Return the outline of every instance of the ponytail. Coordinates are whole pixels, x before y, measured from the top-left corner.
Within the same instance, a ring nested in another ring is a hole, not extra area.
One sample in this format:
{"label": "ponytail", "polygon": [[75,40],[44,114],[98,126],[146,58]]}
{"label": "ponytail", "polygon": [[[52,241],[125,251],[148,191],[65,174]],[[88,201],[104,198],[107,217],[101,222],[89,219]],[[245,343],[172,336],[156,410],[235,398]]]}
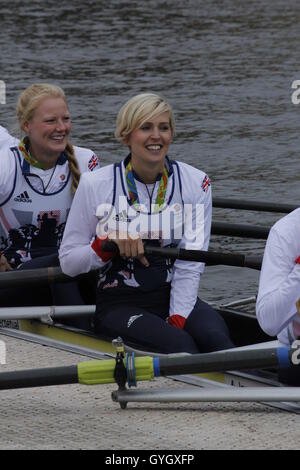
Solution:
{"label": "ponytail", "polygon": [[78,186],[81,174],[79,169],[78,162],[75,155],[74,148],[71,143],[68,143],[66,147],[65,152],[67,156],[70,170],[72,177],[72,194],[74,195]]}

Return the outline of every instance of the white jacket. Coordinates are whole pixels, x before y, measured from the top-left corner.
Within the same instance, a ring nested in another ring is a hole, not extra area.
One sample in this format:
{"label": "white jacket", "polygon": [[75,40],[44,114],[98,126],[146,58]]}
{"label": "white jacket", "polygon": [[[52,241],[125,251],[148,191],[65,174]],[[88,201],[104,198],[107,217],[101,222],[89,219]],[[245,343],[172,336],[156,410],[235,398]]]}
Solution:
{"label": "white jacket", "polygon": [[[62,154],[53,168],[46,170],[33,167],[25,160],[18,148],[19,141],[10,135],[4,128],[0,126],[0,250],[8,254],[13,266],[32,258],[31,245],[34,245],[33,235],[41,250],[47,247],[47,237],[39,237],[42,222],[46,217],[46,213],[48,219],[55,219],[57,244],[58,246],[61,240],[63,230],[72,202],[71,181],[69,165],[66,155]],[[74,147],[75,154],[78,164],[81,173],[94,170],[99,168],[99,160],[91,150],[79,147]]]}
{"label": "white jacket", "polygon": [[[60,261],[62,269],[66,274],[73,276],[103,267],[105,263],[100,259],[91,247],[91,242],[95,236],[98,219],[96,215],[97,207],[101,204],[111,204],[113,200],[114,183],[114,165],[109,165],[92,174],[83,175],[73,201],[60,250]],[[205,173],[184,163],[177,162],[180,170],[182,186],[182,195],[184,203],[193,205],[204,204],[204,242],[200,245],[194,244],[194,246],[183,236],[178,246],[183,248],[207,250],[209,243],[212,211],[211,194],[211,188]],[[194,307],[197,298],[200,276],[204,270],[204,263],[176,261],[173,268],[173,275],[171,287],[170,314],[176,313],[186,318]],[[136,184],[140,203],[146,206],[149,212],[150,200],[146,185],[136,180]],[[173,174],[169,179],[165,200],[168,200],[171,191]],[[157,181],[152,200],[155,200],[159,183]]]}
{"label": "white jacket", "polygon": [[300,207],[281,219],[272,227],[266,244],[260,278],[258,295],[256,307],[257,317],[261,327],[268,334],[272,336],[278,336],[279,341],[284,344],[288,344],[298,337],[297,330],[300,329],[300,318],[297,313],[296,302],[300,297],[300,264],[295,262],[300,255]]}

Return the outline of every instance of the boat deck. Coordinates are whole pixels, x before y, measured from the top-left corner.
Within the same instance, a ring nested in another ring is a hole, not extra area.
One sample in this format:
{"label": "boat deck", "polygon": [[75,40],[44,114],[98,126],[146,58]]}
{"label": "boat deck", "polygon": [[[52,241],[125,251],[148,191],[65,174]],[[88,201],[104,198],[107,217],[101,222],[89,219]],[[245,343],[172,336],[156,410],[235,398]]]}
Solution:
{"label": "boat deck", "polygon": [[[75,385],[18,390],[1,391],[0,449],[69,449],[140,450],[145,449],[160,450],[237,449],[297,449],[300,435],[299,419],[297,415],[262,404],[240,403],[172,403],[168,404],[150,403],[129,403],[127,409],[123,410],[111,400],[111,392],[116,389],[116,384],[90,387]],[[0,371],[74,364],[87,358],[80,355],[33,343],[0,334],[0,339],[6,343],[7,355],[7,365],[0,365]],[[187,386],[179,382],[169,379],[157,379],[149,383],[140,383],[138,388],[156,389],[168,387],[172,389],[177,389]]]}

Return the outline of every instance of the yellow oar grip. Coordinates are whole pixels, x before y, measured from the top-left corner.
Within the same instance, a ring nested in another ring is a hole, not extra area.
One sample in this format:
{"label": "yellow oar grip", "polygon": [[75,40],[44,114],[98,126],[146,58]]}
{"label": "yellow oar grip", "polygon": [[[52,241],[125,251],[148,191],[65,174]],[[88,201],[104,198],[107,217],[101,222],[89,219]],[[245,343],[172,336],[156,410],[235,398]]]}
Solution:
{"label": "yellow oar grip", "polygon": [[[91,385],[113,383],[115,382],[114,375],[114,371],[116,362],[113,358],[112,360],[106,360],[83,362],[78,364],[78,383],[82,384]],[[137,381],[150,380],[154,377],[153,361],[152,357],[146,356],[135,358],[135,373]],[[124,358],[124,364],[126,367],[126,361]]]}

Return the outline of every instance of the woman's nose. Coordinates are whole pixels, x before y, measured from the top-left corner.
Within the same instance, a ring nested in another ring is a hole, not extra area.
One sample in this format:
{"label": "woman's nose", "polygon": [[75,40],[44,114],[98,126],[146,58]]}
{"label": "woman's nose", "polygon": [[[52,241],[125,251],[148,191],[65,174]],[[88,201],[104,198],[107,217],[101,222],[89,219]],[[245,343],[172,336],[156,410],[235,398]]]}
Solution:
{"label": "woman's nose", "polygon": [[58,119],[56,123],[56,126],[57,130],[65,130],[67,126],[67,123],[63,122],[65,121],[61,119]]}
{"label": "woman's nose", "polygon": [[152,128],[151,137],[156,139],[159,138],[160,138],[160,132],[158,127],[154,127]]}

